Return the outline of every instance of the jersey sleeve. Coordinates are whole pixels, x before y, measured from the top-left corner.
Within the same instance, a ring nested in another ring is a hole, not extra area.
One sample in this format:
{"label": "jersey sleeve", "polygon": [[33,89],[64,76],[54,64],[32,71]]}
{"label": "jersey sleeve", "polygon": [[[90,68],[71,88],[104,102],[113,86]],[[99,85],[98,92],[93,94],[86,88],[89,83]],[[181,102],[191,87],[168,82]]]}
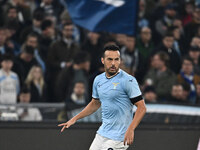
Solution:
{"label": "jersey sleeve", "polygon": [[126,78],[125,85],[125,89],[127,94],[130,99],[132,99],[137,98],[137,99],[142,97],[142,94],[139,87],[138,83],[134,77],[130,76],[127,80]]}
{"label": "jersey sleeve", "polygon": [[95,78],[93,84],[92,98],[97,99],[99,99],[99,96],[97,90],[97,78]]}

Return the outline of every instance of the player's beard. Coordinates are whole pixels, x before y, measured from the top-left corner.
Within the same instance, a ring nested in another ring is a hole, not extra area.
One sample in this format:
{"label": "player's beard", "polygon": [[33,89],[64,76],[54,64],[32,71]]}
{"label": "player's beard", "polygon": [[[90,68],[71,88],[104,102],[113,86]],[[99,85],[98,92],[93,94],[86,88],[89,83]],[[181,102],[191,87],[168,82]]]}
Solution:
{"label": "player's beard", "polygon": [[118,71],[119,69],[119,67],[111,66],[111,67],[106,69],[106,72],[111,76],[115,75]]}

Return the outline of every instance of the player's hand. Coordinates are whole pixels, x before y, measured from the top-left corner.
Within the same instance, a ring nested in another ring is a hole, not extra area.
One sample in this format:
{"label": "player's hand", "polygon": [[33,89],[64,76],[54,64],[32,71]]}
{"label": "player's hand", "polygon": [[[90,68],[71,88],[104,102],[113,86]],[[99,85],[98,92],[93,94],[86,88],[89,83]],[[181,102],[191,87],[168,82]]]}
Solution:
{"label": "player's hand", "polygon": [[128,128],[125,134],[124,143],[124,145],[128,144],[126,145],[131,145],[133,143],[134,139],[134,131],[135,130],[131,129]]}
{"label": "player's hand", "polygon": [[[59,124],[58,126],[63,128],[61,130],[61,132],[63,132],[65,128],[69,128],[71,125],[75,124],[76,120],[73,118],[71,119],[65,123]],[[62,127],[62,126],[63,126],[64,127]]]}

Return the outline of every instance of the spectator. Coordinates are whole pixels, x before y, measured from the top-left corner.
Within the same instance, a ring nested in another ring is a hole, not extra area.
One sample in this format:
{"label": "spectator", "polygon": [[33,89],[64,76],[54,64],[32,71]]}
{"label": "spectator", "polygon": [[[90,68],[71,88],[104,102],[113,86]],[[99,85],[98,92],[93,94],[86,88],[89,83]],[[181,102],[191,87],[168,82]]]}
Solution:
{"label": "spectator", "polygon": [[52,42],[56,41],[57,37],[57,34],[52,21],[48,20],[44,20],[41,25],[41,31],[42,29],[41,36],[39,38],[40,51],[41,57],[45,60],[47,60],[48,55],[49,51],[48,51],[50,46]]}
{"label": "spectator", "polygon": [[184,26],[191,22],[192,20],[192,18],[195,7],[193,3],[194,2],[189,1],[185,3],[185,13],[184,13],[182,21]]}
{"label": "spectator", "polygon": [[158,100],[162,101],[166,101],[169,97],[171,90],[172,86],[176,81],[176,76],[168,67],[169,60],[169,56],[164,52],[158,52],[153,56],[154,66],[155,68],[150,69],[145,77],[144,83],[146,84],[144,85],[154,86],[155,88],[156,93],[158,97]]}
{"label": "spectator", "polygon": [[176,103],[184,102],[185,98],[183,101],[183,91],[184,93],[183,86],[180,84],[174,84],[172,87],[171,91],[171,95],[169,99],[169,101]]}
{"label": "spectator", "polygon": [[72,35],[74,27],[72,23],[66,23],[63,28],[63,32],[62,30],[63,36],[61,40],[59,40],[55,41],[50,47],[48,58],[49,62],[49,64],[52,70],[55,71],[55,70],[59,71],[63,68],[68,67],[70,66],[73,60],[74,55],[79,51],[79,46],[73,41],[73,37]]}
{"label": "spectator", "polygon": [[27,37],[26,41],[25,42],[22,46],[22,50],[27,46],[29,46],[33,48],[34,50],[34,56],[37,61],[38,65],[39,63],[42,68],[43,72],[47,71],[46,70],[46,65],[44,59],[46,58],[42,58],[40,52],[40,47],[38,42],[38,38],[37,34],[33,33],[30,33]]}
{"label": "spectator", "polygon": [[148,27],[143,27],[140,32],[140,38],[138,38],[136,45],[139,51],[144,59],[148,59],[154,47],[154,45],[152,41],[151,42],[152,33],[150,28]]}
{"label": "spectator", "polygon": [[184,55],[186,54],[186,52],[185,47],[186,47],[185,43],[185,39],[183,33],[182,33],[180,28],[177,26],[173,26],[168,29],[172,32],[174,39],[173,47],[174,49],[177,53],[180,58]]}
{"label": "spectator", "polygon": [[[34,107],[26,107],[22,108],[18,108],[17,110],[17,113],[19,117],[20,121],[42,121],[42,116],[39,109]],[[28,88],[23,88],[21,92],[20,91],[19,100],[21,104],[28,104],[30,103],[31,95],[31,94]]]}
{"label": "spectator", "polygon": [[173,22],[173,24],[172,28],[173,26],[178,28],[182,36],[183,34],[184,36],[184,28],[182,22],[180,18],[176,18]]}
{"label": "spectator", "polygon": [[20,42],[22,43],[26,40],[27,36],[31,33],[34,33],[39,36],[40,35],[42,31],[41,30],[41,25],[44,18],[44,14],[42,10],[38,9],[36,9],[33,14],[32,23],[32,24],[28,26],[23,29],[20,35]]}
{"label": "spectator", "polygon": [[31,14],[33,14],[35,9],[36,9],[38,4],[37,5],[38,1],[36,0],[28,0],[24,1],[25,4],[30,7]]}
{"label": "spectator", "polygon": [[173,26],[173,21],[174,23],[175,18],[177,15],[177,6],[175,4],[172,3],[168,4],[165,8],[165,13],[164,15],[160,20],[156,21],[155,27],[157,32],[159,33],[162,38],[165,34],[166,34],[169,27]]}
{"label": "spectator", "polygon": [[60,3],[60,1],[48,0],[41,0],[40,7],[41,8],[45,11],[44,12],[45,16],[49,17],[50,16],[55,18],[56,19],[58,18],[63,10],[63,7]]}
{"label": "spectator", "polygon": [[181,84],[189,84],[190,86],[189,102],[194,104],[195,102],[196,96],[195,92],[196,93],[195,87],[198,82],[200,82],[200,76],[194,73],[194,68],[192,59],[189,57],[187,56],[183,58],[182,65],[180,73],[179,72],[177,79],[178,77],[178,82]]}
{"label": "spectator", "polygon": [[25,81],[26,86],[30,89],[31,97],[30,103],[31,102],[43,102],[47,101],[46,98],[47,98],[46,93],[47,95],[46,91],[46,87],[44,79],[42,72],[42,70],[40,66],[33,66],[30,70],[28,75]]}
{"label": "spectator", "polygon": [[88,32],[87,36],[87,40],[85,42],[82,47],[82,49],[90,54],[91,60],[90,74],[95,74],[95,75],[100,71],[101,63],[101,58],[102,54],[103,44],[101,41],[102,41],[101,36],[99,33],[89,32]]}
{"label": "spectator", "polygon": [[3,104],[15,104],[17,101],[17,96],[20,90],[19,80],[17,74],[11,71],[11,69],[13,65],[13,59],[11,55],[6,54],[2,56],[1,66],[2,68],[0,70],[0,103]]}
{"label": "spectator", "polygon": [[147,86],[146,88],[145,86],[144,93],[144,98],[146,103],[156,103],[157,101],[157,95],[153,86]]}
{"label": "spectator", "polygon": [[69,22],[72,22],[71,18],[67,9],[65,9],[61,14],[60,16],[61,24],[59,25],[58,26],[61,31],[63,29],[63,25],[64,25]]}
{"label": "spectator", "polygon": [[196,96],[196,92],[195,87],[200,81],[200,76],[194,73],[194,69],[193,62],[191,58],[186,56],[186,57],[183,58],[181,71],[180,72],[178,75],[177,80],[178,78],[178,83],[182,84],[185,83],[189,84],[190,85],[190,89],[189,102],[194,104],[195,102]]}
{"label": "spectator", "polygon": [[191,40],[193,36],[194,37],[196,34],[198,30],[198,28],[200,24],[200,9],[197,5],[195,9],[194,9],[192,21],[186,25],[185,25],[184,29],[185,35],[186,36],[188,41],[187,42],[188,44]]}
{"label": "spectator", "polygon": [[144,0],[140,0],[139,3],[139,13],[138,18],[139,16],[138,25],[138,26],[140,29],[144,27],[148,27],[149,26],[149,22],[147,18],[146,7],[146,1]]}
{"label": "spectator", "polygon": [[196,36],[195,37],[194,36],[189,44],[191,45],[189,46],[198,46],[200,49],[200,38]]}
{"label": "spectator", "polygon": [[[158,0],[157,4],[155,4],[155,6],[152,11],[152,8],[148,5],[147,4],[147,9],[151,10],[151,17],[150,15],[151,19],[151,23],[154,24],[155,22],[156,21],[163,17],[165,13],[165,9],[166,7],[170,2],[170,0]],[[153,1],[150,2],[153,3]],[[156,3],[155,1],[154,3]]]}
{"label": "spectator", "polygon": [[119,47],[122,48],[124,45],[125,47],[126,39],[126,35],[124,34],[116,34],[116,38],[115,36],[117,42],[118,42]]}
{"label": "spectator", "polygon": [[[57,27],[58,30],[61,31],[62,31],[64,25],[69,22],[73,22],[72,21],[70,17],[69,12],[68,13],[67,9],[65,9],[60,16],[60,22],[61,22]],[[84,32],[82,28],[78,28],[74,23],[73,28],[73,38],[74,42],[81,43],[85,40],[81,39],[82,38],[86,39],[85,38],[85,37],[84,33],[82,34],[81,35],[81,31]]]}
{"label": "spectator", "polygon": [[151,55],[153,48],[154,50],[154,45],[152,41],[151,42],[151,38],[152,32],[151,34],[151,29],[147,27],[143,27],[141,30],[140,35],[140,37],[137,41],[136,46],[139,52],[139,61],[138,68],[136,72],[136,77],[138,82],[141,83],[141,80],[142,82],[144,76],[148,70],[149,66],[150,58],[150,53]]}
{"label": "spectator", "polygon": [[[53,91],[50,93],[54,93],[55,84],[57,77],[57,76],[63,69],[71,66],[74,59],[74,57],[79,50],[79,46],[73,40],[73,35],[72,35],[74,27],[72,23],[71,22],[66,24],[63,27],[63,32],[62,30],[63,35],[62,39],[56,41],[52,44],[51,45],[49,49],[48,58],[49,71],[48,76],[48,81],[52,82],[49,85],[50,91]],[[53,95],[50,97],[54,97]]]}
{"label": "spectator", "polygon": [[[30,7],[24,3],[26,2],[22,0],[10,0],[8,1],[7,2],[4,7],[5,9],[5,11],[11,9],[9,8],[15,7],[17,11],[16,15],[15,15],[22,24],[28,24],[31,18],[31,14]],[[11,13],[14,11],[10,12]]]}
{"label": "spectator", "polygon": [[86,90],[85,87],[84,82],[80,81],[77,81],[74,85],[73,89],[73,93],[66,99],[65,103],[66,105],[65,104],[65,109],[61,111],[58,115],[58,121],[66,120],[66,118],[69,118],[70,113],[71,115],[75,113],[81,109],[82,111],[82,107],[86,105],[87,103],[86,94],[85,96],[86,92],[85,94]]}
{"label": "spectator", "polygon": [[40,8],[43,8],[44,10],[45,15],[48,16],[54,16],[55,18],[55,13],[53,3],[52,5],[53,0],[42,0],[40,6]]}
{"label": "spectator", "polygon": [[[173,47],[174,39],[173,35],[171,33],[167,33],[163,38],[162,42],[153,52],[154,55],[157,52],[162,51],[166,52],[169,56],[170,57],[169,64],[170,64],[169,67],[173,72],[178,73],[179,73],[181,64],[181,59],[177,52],[176,51]],[[174,63],[175,62],[177,63]]]}
{"label": "spectator", "polygon": [[21,49],[20,50],[21,45],[16,41],[15,40],[15,36],[16,30],[17,29],[13,28],[14,24],[10,24],[6,26],[5,25],[6,37],[6,46],[11,50],[9,51],[13,51],[11,52],[16,56],[20,53]]}
{"label": "spectator", "polygon": [[192,46],[191,48],[190,46],[189,52],[189,56],[193,61],[194,69],[194,73],[200,75],[200,48],[197,46]]}
{"label": "spectator", "polygon": [[74,103],[78,105],[82,105],[86,104],[87,100],[86,99],[86,93],[85,93],[86,91],[84,82],[78,81],[74,84],[72,95],[71,93],[70,99],[69,97],[66,101],[68,104],[69,102]]}
{"label": "spectator", "polygon": [[127,36],[125,44],[126,45],[121,48],[121,58],[122,62],[121,64],[121,68],[126,71],[126,72],[134,75],[137,69],[139,62],[139,53],[137,48],[136,47],[136,41],[135,37],[129,36]]}
{"label": "spectator", "polygon": [[196,99],[197,97],[196,102],[198,104],[200,104],[200,81],[196,86]]}
{"label": "spectator", "polygon": [[6,10],[5,11],[5,16],[6,16],[4,21],[5,23],[5,24],[12,20],[17,20],[15,21],[20,22],[18,16],[18,11],[16,7],[14,6],[8,6]]}
{"label": "spectator", "polygon": [[19,17],[18,16],[18,9],[16,7],[12,6],[10,7],[9,7],[5,16],[6,16],[6,19],[4,25],[8,27],[8,25],[11,30],[12,28],[12,39],[19,43],[20,43],[20,41],[18,37],[19,37],[23,27],[24,27],[24,26],[23,22],[21,22]]}
{"label": "spectator", "polygon": [[24,82],[24,81],[26,78],[28,74],[28,73],[32,67],[32,66],[37,65],[37,62],[35,58],[34,57],[34,51],[33,47],[30,46],[26,46],[20,54],[14,61],[13,71],[17,73],[20,79],[20,82],[22,86]]}
{"label": "spectator", "polygon": [[71,95],[73,91],[72,91],[74,86],[76,82],[81,81],[84,83],[86,97],[87,101],[89,97],[89,90],[90,92],[89,85],[89,81],[88,74],[90,67],[90,61],[88,53],[84,52],[81,52],[77,53],[74,59],[74,62],[72,66],[68,68],[63,69],[60,73],[58,77],[56,82],[56,86],[55,91],[57,96],[56,96],[58,101],[62,101],[64,100]]}
{"label": "spectator", "polygon": [[0,26],[0,57],[5,54],[8,53],[9,54],[13,54],[13,53],[12,49],[7,46],[6,43],[6,37],[7,39],[6,33],[6,29],[5,28],[1,28]]}

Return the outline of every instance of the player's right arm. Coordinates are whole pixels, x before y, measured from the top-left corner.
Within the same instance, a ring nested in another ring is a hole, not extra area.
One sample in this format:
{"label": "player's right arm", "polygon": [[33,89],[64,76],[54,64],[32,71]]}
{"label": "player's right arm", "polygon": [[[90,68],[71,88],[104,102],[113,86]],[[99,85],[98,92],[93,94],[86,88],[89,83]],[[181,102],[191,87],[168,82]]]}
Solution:
{"label": "player's right arm", "polygon": [[100,101],[93,98],[92,98],[91,102],[78,114],[65,123],[60,124],[57,126],[61,126],[59,127],[63,126],[61,130],[62,133],[66,127],[67,128],[68,128],[72,125],[76,123],[76,121],[80,119],[90,115],[98,110],[101,105]]}

